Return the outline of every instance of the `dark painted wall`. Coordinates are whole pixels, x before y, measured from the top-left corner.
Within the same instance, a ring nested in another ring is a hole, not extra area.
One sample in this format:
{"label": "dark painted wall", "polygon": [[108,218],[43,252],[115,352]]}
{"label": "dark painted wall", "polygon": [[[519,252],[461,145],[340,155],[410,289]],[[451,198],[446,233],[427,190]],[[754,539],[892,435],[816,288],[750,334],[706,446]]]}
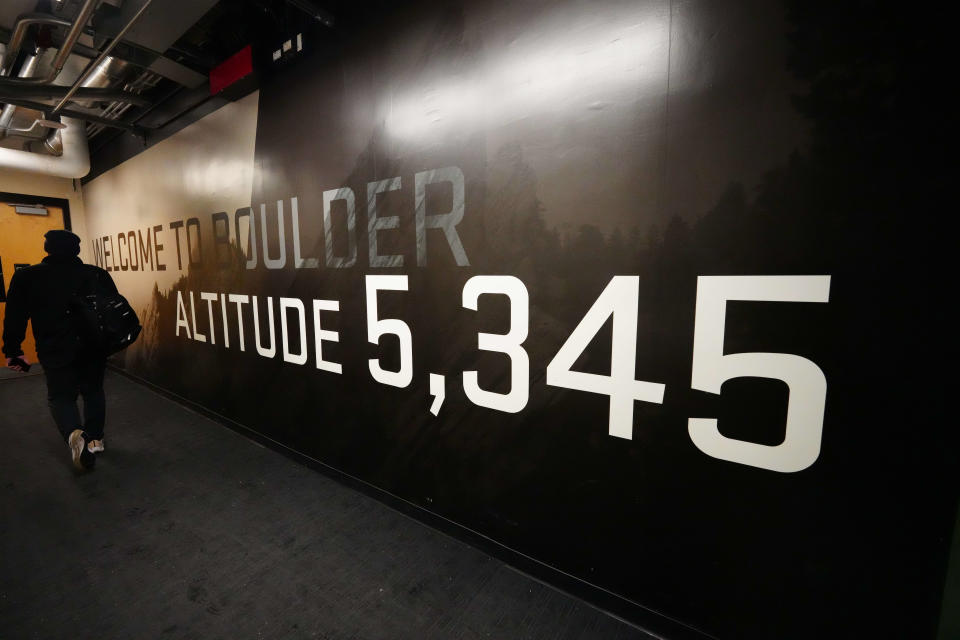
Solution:
{"label": "dark painted wall", "polygon": [[[936,627],[949,536],[957,503],[954,438],[944,419],[938,288],[947,249],[922,214],[940,186],[927,148],[938,114],[910,101],[925,43],[894,10],[760,2],[423,2],[329,33],[261,88],[249,210],[204,203],[161,219],[171,271],[173,239],[184,246],[179,281],[156,289],[143,315],[152,329],[126,359],[130,371],[308,455],[637,605],[631,617],[644,622],[652,610],[719,638],[931,637]],[[102,212],[102,237],[129,231],[114,213]],[[133,287],[153,287],[153,270],[122,274]],[[912,117],[912,134],[897,125]]]}

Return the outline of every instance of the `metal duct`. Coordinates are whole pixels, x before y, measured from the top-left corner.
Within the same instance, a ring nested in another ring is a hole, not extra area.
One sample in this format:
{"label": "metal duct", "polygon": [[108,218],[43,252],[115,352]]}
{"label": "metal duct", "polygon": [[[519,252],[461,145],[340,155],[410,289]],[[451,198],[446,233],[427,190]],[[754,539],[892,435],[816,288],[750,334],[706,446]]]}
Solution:
{"label": "metal duct", "polygon": [[[152,104],[149,100],[133,93],[123,91],[119,89],[112,89],[108,86],[88,88],[86,84],[76,91],[69,101],[79,104],[84,107],[92,107],[105,102],[123,102],[138,106],[148,106]],[[70,87],[58,85],[45,85],[36,87],[0,87],[0,102],[4,102],[8,99],[17,100],[59,100],[69,91]],[[116,77],[116,83],[120,84],[120,79]]]}
{"label": "metal duct", "polygon": [[[94,123],[100,123],[107,126],[126,130],[131,132],[140,134],[148,129],[136,125],[97,116],[86,112],[65,109],[60,112],[64,116]],[[48,113],[51,109],[51,105],[21,100],[15,100],[4,98],[4,102],[7,102],[16,106],[34,110],[43,113]]]}
{"label": "metal duct", "polygon": [[[1,82],[9,84],[46,84],[56,79],[66,62],[76,41],[80,36],[90,18],[98,4],[99,0],[86,0],[77,15],[65,39],[54,60],[51,70],[44,76],[21,79],[6,78]],[[19,18],[0,67],[0,73],[8,73],[16,58],[25,38],[27,28],[32,24],[47,21],[48,16],[38,18],[32,14]]]}
{"label": "metal duct", "polygon": [[[125,61],[107,55],[96,65],[88,76],[79,83],[79,87],[87,89],[105,89],[118,85],[128,73],[132,65]],[[82,107],[94,108],[98,101],[82,101],[75,99],[81,93],[75,89],[73,102]],[[134,103],[144,107],[148,102],[131,94]],[[65,94],[56,97],[62,100],[73,87],[65,89]],[[114,91],[115,94],[120,93],[119,89]]]}
{"label": "metal duct", "polygon": [[67,127],[61,131],[63,153],[59,157],[25,151],[0,148],[0,169],[6,169],[40,173],[53,176],[68,178],[80,178],[87,174],[90,168],[90,161],[88,147],[82,121],[64,117],[62,121]]}
{"label": "metal duct", "polygon": [[[136,105],[143,106],[150,103],[131,92],[108,88],[121,81],[132,65],[122,60],[108,56],[98,65],[83,83],[82,88],[77,90],[72,101],[83,107],[94,108],[99,103],[109,100],[114,108],[118,105]],[[35,96],[41,99],[60,99],[72,88],[47,85],[42,87],[30,88],[0,88],[0,102],[8,102],[0,115],[0,140],[6,135],[33,132],[34,126],[24,129],[11,129],[10,125],[16,108],[20,106],[52,114],[53,107],[20,99],[14,96]],[[31,148],[38,151],[59,155],[60,144],[54,140],[58,132],[52,131],[47,137],[47,145],[38,147],[31,142]],[[20,71],[20,76],[24,77],[31,74],[40,55],[28,57]],[[79,113],[69,110],[64,110],[65,115],[79,117]],[[78,96],[91,97],[89,101],[79,100]],[[96,118],[96,113],[90,116]]]}
{"label": "metal duct", "polygon": [[[0,138],[5,137],[16,110],[16,106],[7,103],[0,114]],[[30,55],[25,59],[18,76],[22,78],[31,76],[37,64],[40,55]]]}
{"label": "metal duct", "polygon": [[[130,64],[122,60],[108,56],[95,66],[90,74],[79,86],[90,89],[107,88],[125,74]],[[61,157],[64,147],[62,133],[58,130],[52,128],[43,141],[32,141],[28,148],[32,151]],[[80,106],[95,107],[96,101],[85,102],[79,102]],[[140,100],[141,104],[147,102]]]}
{"label": "metal duct", "polygon": [[29,144],[29,150],[36,152],[42,152],[54,156],[62,156],[63,148],[62,133],[58,130],[52,129],[43,141],[34,141]]}
{"label": "metal duct", "polygon": [[[35,149],[57,155],[0,148],[0,167],[41,173],[60,177],[79,178],[89,173],[90,161],[86,135],[82,121],[70,118],[62,118],[66,128],[61,131],[52,130],[41,143],[30,145]],[[62,108],[81,87],[105,87],[114,80],[114,75],[124,72],[127,63],[113,59],[108,55],[140,15],[144,13],[152,0],[146,0],[139,10],[95,60],[91,62],[53,108],[40,108],[43,113],[55,116],[59,112],[68,113]],[[29,77],[36,63],[35,58],[24,64],[19,78],[1,78],[7,86],[18,83],[32,84],[37,80],[42,84],[46,84],[58,76],[76,40],[99,0],[86,0],[78,14],[63,46],[58,52],[50,73],[40,78]],[[8,73],[23,39],[24,28],[20,23],[9,48],[4,52],[2,73]],[[11,100],[5,111],[9,120],[18,101]],[[14,41],[19,33],[19,41]]]}
{"label": "metal duct", "polygon": [[98,73],[106,73],[106,69],[112,59],[109,54],[113,49],[123,38],[127,32],[146,11],[150,6],[153,0],[146,0],[140,9],[134,14],[130,20],[102,51],[98,58],[88,64],[86,69],[74,82],[64,97],[57,103],[52,112],[56,114],[61,111],[74,93],[87,81]]}

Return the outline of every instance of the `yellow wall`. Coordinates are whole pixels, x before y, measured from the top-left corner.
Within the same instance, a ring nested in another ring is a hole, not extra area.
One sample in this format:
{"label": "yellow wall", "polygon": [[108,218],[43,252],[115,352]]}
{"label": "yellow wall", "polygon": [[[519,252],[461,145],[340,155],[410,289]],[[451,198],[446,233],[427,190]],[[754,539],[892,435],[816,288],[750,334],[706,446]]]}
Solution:
{"label": "yellow wall", "polygon": [[[43,249],[43,234],[50,229],[64,228],[62,208],[47,206],[48,216],[38,216],[17,214],[11,204],[0,202],[0,262],[5,291],[9,291],[9,284],[14,272],[14,264],[36,264],[46,255]],[[21,346],[30,363],[37,361],[32,329],[28,327],[26,338]],[[5,316],[6,303],[0,302],[0,326]],[[24,204],[30,204],[29,199],[24,199]]]}

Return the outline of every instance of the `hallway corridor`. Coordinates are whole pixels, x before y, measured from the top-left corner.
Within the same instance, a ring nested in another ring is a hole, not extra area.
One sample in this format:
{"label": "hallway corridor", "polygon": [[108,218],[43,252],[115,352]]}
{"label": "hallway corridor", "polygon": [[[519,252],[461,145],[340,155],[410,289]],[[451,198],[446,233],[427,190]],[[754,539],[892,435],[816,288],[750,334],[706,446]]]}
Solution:
{"label": "hallway corridor", "polygon": [[260,445],[117,374],[108,371],[106,449],[94,472],[76,476],[46,409],[43,375],[0,378],[0,416],[6,455],[0,467],[0,577],[0,636],[7,638],[318,638],[335,639],[520,638],[619,639],[652,637],[516,571],[495,559],[409,518],[375,500]]}

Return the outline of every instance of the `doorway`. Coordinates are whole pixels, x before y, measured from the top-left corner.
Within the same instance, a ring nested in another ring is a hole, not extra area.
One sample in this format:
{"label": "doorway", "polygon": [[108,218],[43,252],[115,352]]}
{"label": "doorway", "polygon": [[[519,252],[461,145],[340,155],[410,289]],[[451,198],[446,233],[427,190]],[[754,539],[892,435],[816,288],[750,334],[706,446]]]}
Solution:
{"label": "doorway", "polygon": [[[0,192],[0,327],[5,316],[7,294],[12,276],[16,270],[40,262],[45,255],[43,248],[43,235],[51,229],[70,229],[69,202],[65,199]],[[21,347],[31,363],[38,362],[32,330],[28,323],[27,335]]]}

